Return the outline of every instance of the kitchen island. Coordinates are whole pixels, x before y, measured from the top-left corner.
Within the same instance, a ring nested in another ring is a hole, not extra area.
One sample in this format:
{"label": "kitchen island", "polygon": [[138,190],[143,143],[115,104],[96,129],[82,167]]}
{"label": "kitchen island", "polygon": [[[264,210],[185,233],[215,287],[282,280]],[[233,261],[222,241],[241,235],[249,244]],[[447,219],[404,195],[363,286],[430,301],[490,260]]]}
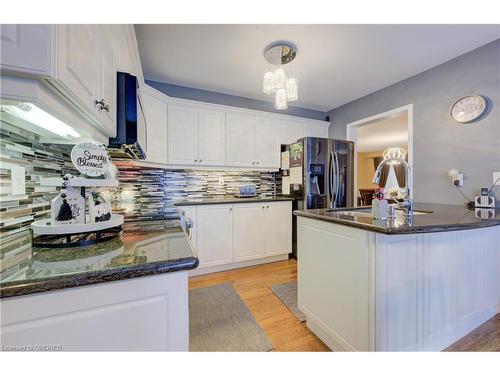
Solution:
{"label": "kitchen island", "polygon": [[413,219],[406,218],[403,212],[397,211],[394,220],[372,220],[369,209],[311,210],[295,211],[298,221],[298,307],[307,315],[307,326],[333,350],[366,351],[433,351],[442,350],[500,311],[500,209],[489,211],[486,219],[477,218],[475,212],[460,206],[425,204],[416,204]]}
{"label": "kitchen island", "polygon": [[155,350],[187,351],[189,340],[188,295],[188,271],[197,267],[198,260],[178,220],[124,223],[122,236],[89,246],[62,248],[41,248],[29,247],[16,257],[2,259],[2,270],[0,287],[1,329],[2,350],[47,350],[88,351]]}

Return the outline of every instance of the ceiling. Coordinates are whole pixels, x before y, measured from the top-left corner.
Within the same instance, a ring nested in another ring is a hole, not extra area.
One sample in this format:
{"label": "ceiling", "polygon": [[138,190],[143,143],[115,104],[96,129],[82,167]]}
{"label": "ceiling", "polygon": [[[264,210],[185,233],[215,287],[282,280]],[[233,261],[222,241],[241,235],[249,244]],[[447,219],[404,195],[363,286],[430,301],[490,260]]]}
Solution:
{"label": "ceiling", "polygon": [[358,128],[356,134],[356,143],[358,152],[367,152],[382,151],[391,147],[402,147],[407,148],[408,144],[407,112],[403,111],[393,116],[387,117],[371,124]]}
{"label": "ceiling", "polygon": [[299,83],[299,100],[294,106],[327,111],[433,67],[500,37],[500,25],[183,25],[135,25],[143,70],[146,78],[172,84],[263,100],[272,101],[274,97],[261,93],[262,77],[267,65],[263,55],[264,47],[275,40],[289,40],[298,47],[297,57],[292,64],[293,72]]}

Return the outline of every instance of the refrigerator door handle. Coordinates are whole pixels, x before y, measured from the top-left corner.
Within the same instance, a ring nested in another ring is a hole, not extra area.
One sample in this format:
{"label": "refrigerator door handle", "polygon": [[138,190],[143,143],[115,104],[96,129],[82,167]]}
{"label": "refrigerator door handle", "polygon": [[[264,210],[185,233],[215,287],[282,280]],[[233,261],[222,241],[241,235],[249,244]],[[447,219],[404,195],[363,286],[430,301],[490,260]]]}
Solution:
{"label": "refrigerator door handle", "polygon": [[335,174],[336,178],[335,183],[335,207],[337,204],[338,197],[339,195],[340,175],[339,160],[337,152],[334,153],[335,159]]}
{"label": "refrigerator door handle", "polygon": [[335,172],[335,155],[333,151],[331,151],[330,154],[330,177],[329,181],[330,191],[330,208],[336,208],[336,207],[335,200],[336,202],[335,183],[336,179]]}

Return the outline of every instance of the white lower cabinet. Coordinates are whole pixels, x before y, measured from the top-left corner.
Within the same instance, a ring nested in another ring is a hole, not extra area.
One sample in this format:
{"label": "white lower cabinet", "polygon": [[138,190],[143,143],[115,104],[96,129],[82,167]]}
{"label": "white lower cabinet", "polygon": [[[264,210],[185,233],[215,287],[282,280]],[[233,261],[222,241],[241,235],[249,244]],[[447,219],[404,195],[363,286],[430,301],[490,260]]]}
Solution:
{"label": "white lower cabinet", "polygon": [[[249,262],[262,263],[283,259],[292,249],[292,206],[290,201],[277,201],[279,202],[245,203],[238,203],[230,205],[222,204],[191,206],[179,207],[185,212],[185,216],[191,219],[193,226],[191,230],[191,244],[197,253],[200,263],[199,268],[210,268],[201,273],[213,272],[221,270],[220,266],[229,269],[250,265]],[[210,267],[214,267],[213,271]]]}
{"label": "white lower cabinet", "polygon": [[253,259],[265,256],[265,236],[266,228],[265,224],[266,212],[265,202],[261,204],[244,204],[234,205],[233,228],[233,261],[241,261]]}
{"label": "white lower cabinet", "polygon": [[197,244],[196,248],[201,267],[214,266],[232,262],[232,205],[207,205],[197,207],[197,228],[196,226]]}
{"label": "white lower cabinet", "polygon": [[63,351],[189,351],[188,271],[181,271],[87,286],[72,288],[3,299],[1,305],[1,320],[0,339],[3,347],[39,346],[44,351],[50,345]]}
{"label": "white lower cabinet", "polygon": [[291,202],[274,202],[271,204],[266,204],[266,213],[265,220],[266,236],[265,255],[270,256],[289,253],[292,247],[292,237],[291,233],[292,229],[292,221]]}

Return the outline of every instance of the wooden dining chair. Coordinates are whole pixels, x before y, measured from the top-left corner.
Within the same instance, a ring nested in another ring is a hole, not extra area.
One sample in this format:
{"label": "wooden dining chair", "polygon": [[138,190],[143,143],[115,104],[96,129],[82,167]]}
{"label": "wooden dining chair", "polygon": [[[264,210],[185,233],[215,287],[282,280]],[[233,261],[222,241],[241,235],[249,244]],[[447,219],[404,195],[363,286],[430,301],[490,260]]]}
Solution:
{"label": "wooden dining chair", "polygon": [[371,206],[373,198],[374,192],[375,194],[375,189],[359,189],[359,190],[361,197],[361,201],[363,206]]}

